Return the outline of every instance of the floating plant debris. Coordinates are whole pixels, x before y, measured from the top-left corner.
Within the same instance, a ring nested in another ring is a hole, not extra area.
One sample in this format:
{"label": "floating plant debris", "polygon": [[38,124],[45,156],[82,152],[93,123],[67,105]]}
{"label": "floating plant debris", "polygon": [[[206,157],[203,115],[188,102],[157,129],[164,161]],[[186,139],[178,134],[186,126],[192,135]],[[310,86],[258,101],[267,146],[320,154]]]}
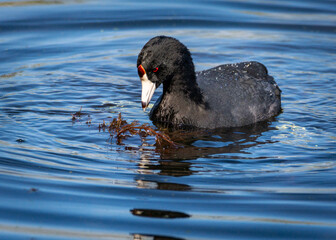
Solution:
{"label": "floating plant debris", "polygon": [[171,140],[169,136],[154,129],[145,123],[141,124],[137,121],[133,121],[129,124],[126,120],[122,119],[121,113],[119,113],[118,117],[113,119],[110,123],[106,124],[104,120],[98,127],[99,131],[104,130],[102,131],[108,130],[111,138],[115,137],[117,144],[121,144],[123,139],[127,138],[129,136],[138,135],[142,138],[145,138],[147,136],[155,136],[157,145],[162,145],[163,143],[167,143],[171,146],[176,147],[177,145]]}
{"label": "floating plant debris", "polygon": [[70,114],[72,115],[72,119],[73,121],[77,119],[78,117],[79,119],[82,115],[86,115],[83,113],[82,112],[82,105],[79,111],[74,113],[75,114]]}
{"label": "floating plant debris", "polygon": [[[173,142],[167,134],[163,133],[158,130],[156,130],[145,123],[141,124],[137,121],[133,121],[129,123],[122,118],[121,114],[120,112],[117,118],[113,118],[111,122],[107,123],[103,120],[103,123],[98,124],[98,131],[108,131],[110,135],[111,140],[115,137],[117,144],[122,144],[122,140],[126,138],[131,136],[138,135],[142,140],[148,136],[152,136],[156,138],[156,145],[163,145],[167,144],[171,147],[177,147],[177,144]],[[82,112],[82,106],[79,111],[71,115],[73,121],[79,118],[84,115],[88,115],[89,119],[85,123],[90,126],[92,125],[91,119],[89,115]]]}
{"label": "floating plant debris", "polygon": [[37,192],[39,190],[36,188],[31,188],[30,187],[29,192]]}
{"label": "floating plant debris", "polygon": [[86,125],[87,123],[90,127],[91,123],[91,119],[90,119],[86,121]]}

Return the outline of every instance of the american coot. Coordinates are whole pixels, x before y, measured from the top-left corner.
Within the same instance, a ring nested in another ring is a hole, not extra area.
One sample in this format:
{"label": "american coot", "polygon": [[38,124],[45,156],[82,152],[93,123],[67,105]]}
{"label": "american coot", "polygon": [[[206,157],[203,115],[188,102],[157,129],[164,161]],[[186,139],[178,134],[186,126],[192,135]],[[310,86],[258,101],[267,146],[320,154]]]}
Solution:
{"label": "american coot", "polygon": [[190,52],[184,45],[175,38],[164,36],[157,36],[147,42],[139,54],[137,61],[138,73],[142,83],[142,106],[145,110],[148,105],[156,88],[163,83],[163,94],[154,105],[150,113],[150,117],[153,122],[162,126],[178,128],[190,127],[203,128],[235,127],[242,126],[265,120],[279,113],[281,109],[281,91],[272,77],[268,75],[266,67],[262,64],[256,61],[222,65],[196,73]]}

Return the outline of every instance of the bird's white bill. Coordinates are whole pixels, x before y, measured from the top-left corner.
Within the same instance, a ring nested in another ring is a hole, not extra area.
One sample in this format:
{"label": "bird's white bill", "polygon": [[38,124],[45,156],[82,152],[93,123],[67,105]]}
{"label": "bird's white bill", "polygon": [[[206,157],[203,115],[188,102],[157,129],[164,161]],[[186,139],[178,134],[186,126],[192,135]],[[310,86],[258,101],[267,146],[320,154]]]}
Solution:
{"label": "bird's white bill", "polygon": [[141,79],[142,87],[142,93],[141,97],[142,105],[143,110],[145,111],[155,91],[156,87],[155,83],[152,82],[148,79],[147,74],[145,74],[139,79]]}

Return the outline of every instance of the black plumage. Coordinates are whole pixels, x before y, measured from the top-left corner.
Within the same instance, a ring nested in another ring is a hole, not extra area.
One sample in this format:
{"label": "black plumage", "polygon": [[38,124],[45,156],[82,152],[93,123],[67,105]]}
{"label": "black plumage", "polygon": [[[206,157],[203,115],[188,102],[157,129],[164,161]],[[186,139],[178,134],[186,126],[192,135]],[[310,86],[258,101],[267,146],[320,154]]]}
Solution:
{"label": "black plumage", "polygon": [[145,45],[139,54],[137,62],[137,66],[142,65],[147,73],[148,79],[157,86],[163,83],[163,94],[154,105],[150,113],[150,117],[153,122],[160,125],[179,128],[188,127],[206,128],[231,127],[235,127],[247,125],[257,122],[266,120],[279,113],[281,109],[281,91],[272,77],[268,75],[267,69],[263,64],[256,62],[248,62],[222,65],[196,73],[190,52],[183,44],[176,39],[164,36],[160,36],[151,39]]}

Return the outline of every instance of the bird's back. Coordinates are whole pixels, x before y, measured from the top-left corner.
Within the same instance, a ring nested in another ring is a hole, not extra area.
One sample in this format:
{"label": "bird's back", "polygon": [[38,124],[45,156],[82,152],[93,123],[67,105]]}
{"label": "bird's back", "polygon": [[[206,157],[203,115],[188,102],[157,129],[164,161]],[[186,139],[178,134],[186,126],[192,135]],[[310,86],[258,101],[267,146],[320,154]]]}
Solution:
{"label": "bird's back", "polygon": [[217,67],[208,70],[197,72],[197,82],[202,92],[204,99],[212,110],[209,114],[217,116],[210,116],[211,119],[216,119],[215,127],[230,127],[248,125],[256,122],[265,120],[279,113],[281,109],[281,104],[280,95],[281,91],[271,76],[269,76],[266,68],[263,64],[256,62],[241,62],[243,63],[221,65]]}

